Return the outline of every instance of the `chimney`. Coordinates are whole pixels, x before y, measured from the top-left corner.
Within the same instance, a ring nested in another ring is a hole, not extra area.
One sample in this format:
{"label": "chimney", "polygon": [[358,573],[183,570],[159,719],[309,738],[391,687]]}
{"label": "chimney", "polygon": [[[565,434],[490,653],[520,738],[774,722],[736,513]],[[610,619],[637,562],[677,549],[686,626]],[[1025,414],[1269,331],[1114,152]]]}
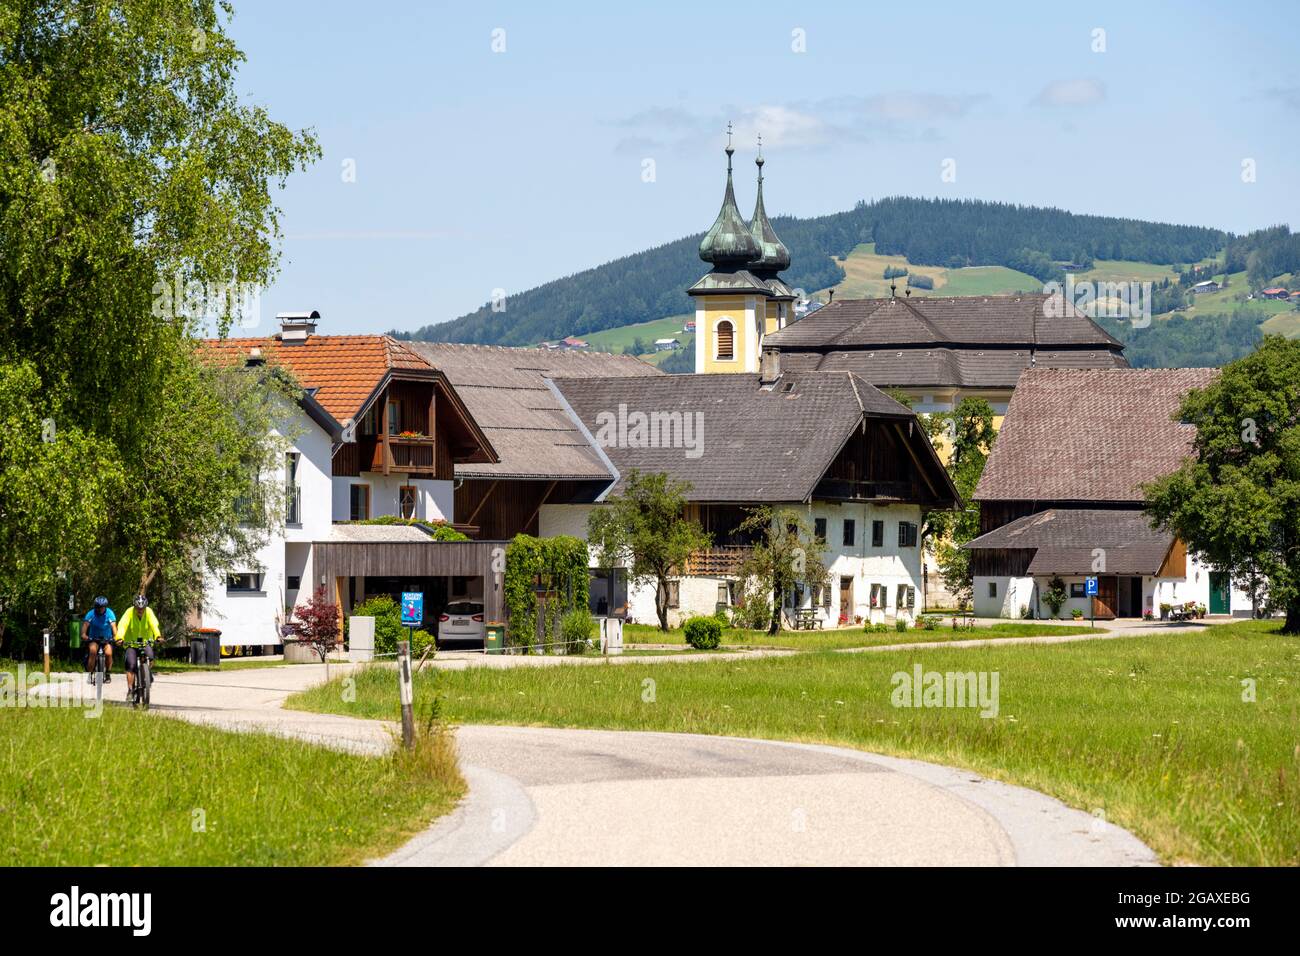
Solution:
{"label": "chimney", "polygon": [[320,318],[319,312],[314,310],[310,312],[282,312],[277,314],[281,330],[278,338],[285,343],[301,343],[306,341],[316,330],[317,323]]}
{"label": "chimney", "polygon": [[250,349],[246,359],[246,367],[257,367],[266,364],[260,347],[255,346]]}
{"label": "chimney", "polygon": [[781,377],[780,362],[780,354],[778,348],[764,348],[761,355],[760,372],[760,386],[770,387]]}
{"label": "chimney", "polygon": [[829,295],[828,304],[833,303],[834,296],[835,292],[835,288],[829,289]]}

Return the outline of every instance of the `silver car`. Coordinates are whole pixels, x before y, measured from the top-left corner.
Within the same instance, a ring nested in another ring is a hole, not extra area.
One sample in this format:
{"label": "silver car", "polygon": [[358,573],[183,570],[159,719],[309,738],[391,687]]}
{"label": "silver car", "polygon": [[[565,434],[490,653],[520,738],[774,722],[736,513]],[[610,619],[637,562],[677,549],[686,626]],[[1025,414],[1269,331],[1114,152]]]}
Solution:
{"label": "silver car", "polygon": [[472,641],[483,642],[485,638],[484,609],[482,602],[459,601],[448,604],[438,616],[438,640],[443,641]]}

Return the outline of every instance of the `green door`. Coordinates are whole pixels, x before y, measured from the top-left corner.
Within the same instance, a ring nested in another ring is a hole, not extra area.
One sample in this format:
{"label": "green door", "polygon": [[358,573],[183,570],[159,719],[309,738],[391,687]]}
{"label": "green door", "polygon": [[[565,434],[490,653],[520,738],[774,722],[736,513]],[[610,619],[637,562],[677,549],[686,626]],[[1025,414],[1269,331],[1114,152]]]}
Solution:
{"label": "green door", "polygon": [[1210,592],[1208,609],[1210,614],[1227,614],[1231,613],[1230,599],[1229,576],[1225,573],[1212,571],[1209,575],[1209,586]]}

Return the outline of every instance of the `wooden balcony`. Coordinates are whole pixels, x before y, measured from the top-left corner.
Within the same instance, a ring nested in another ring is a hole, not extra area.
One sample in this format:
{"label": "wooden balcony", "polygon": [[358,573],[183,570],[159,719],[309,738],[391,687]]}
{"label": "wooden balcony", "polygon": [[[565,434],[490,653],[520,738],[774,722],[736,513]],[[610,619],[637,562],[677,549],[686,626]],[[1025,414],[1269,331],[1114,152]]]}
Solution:
{"label": "wooden balcony", "polygon": [[380,436],[374,442],[369,471],[386,474],[394,471],[425,477],[434,477],[437,469],[435,449],[436,441],[433,437],[407,437],[395,436]]}
{"label": "wooden balcony", "polygon": [[861,500],[908,501],[915,500],[917,496],[916,491],[908,481],[864,481],[860,480],[828,478],[820,483],[814,493],[814,498],[834,500]]}
{"label": "wooden balcony", "polygon": [[737,574],[741,565],[753,549],[747,546],[717,546],[694,552],[687,561],[682,573],[688,576],[733,576]]}

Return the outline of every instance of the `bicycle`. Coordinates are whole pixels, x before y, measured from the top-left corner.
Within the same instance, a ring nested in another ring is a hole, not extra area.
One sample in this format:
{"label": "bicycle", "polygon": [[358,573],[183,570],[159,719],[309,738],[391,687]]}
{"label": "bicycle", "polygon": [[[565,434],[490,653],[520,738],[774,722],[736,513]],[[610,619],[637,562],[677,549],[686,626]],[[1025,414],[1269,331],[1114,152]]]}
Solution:
{"label": "bicycle", "polygon": [[95,669],[93,673],[93,682],[95,689],[96,705],[100,704],[102,700],[102,693],[107,674],[107,656],[105,648],[108,642],[100,641],[97,646]]}
{"label": "bicycle", "polygon": [[152,676],[152,661],[145,651],[153,647],[155,643],[151,643],[136,649],[135,660],[135,677],[134,686],[128,695],[128,701],[133,708],[146,710],[150,707]]}

